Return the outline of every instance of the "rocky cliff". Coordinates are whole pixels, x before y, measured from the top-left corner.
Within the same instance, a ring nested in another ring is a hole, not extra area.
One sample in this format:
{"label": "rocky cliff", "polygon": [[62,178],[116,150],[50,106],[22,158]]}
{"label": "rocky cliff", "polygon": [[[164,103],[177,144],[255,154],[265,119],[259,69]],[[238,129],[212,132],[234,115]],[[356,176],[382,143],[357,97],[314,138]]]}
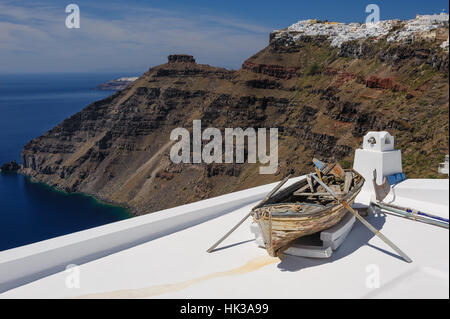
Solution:
{"label": "rocky cliff", "polygon": [[[142,214],[278,180],[289,171],[297,175],[311,171],[311,158],[315,156],[326,160],[337,159],[345,166],[350,166],[355,148],[359,146],[365,133],[370,130],[387,130],[396,137],[396,146],[402,149],[404,169],[408,177],[436,177],[437,166],[448,152],[449,120],[448,51],[442,50],[440,41],[389,42],[382,39],[361,39],[347,42],[339,47],[332,46],[326,38],[319,36],[277,37],[272,35],[268,46],[244,62],[241,69],[233,71],[196,63],[194,58],[186,55],[171,55],[166,64],[151,68],[130,86],[103,100],[93,103],[25,146],[22,153],[23,167],[22,172],[37,180],[68,192],[81,192],[93,195],[102,200],[128,207],[136,214]],[[201,119],[203,127],[230,128],[243,127],[266,128],[275,127],[279,128],[279,167],[275,175],[259,175],[258,170],[259,164],[173,164],[169,158],[171,129],[178,127],[191,128],[193,119]]]}

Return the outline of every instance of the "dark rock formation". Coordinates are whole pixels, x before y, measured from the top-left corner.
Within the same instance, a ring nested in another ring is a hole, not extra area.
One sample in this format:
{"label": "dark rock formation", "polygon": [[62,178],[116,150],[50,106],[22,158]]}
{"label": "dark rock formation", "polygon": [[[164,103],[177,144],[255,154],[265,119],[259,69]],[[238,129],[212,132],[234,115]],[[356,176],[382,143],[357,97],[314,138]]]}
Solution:
{"label": "dark rock formation", "polygon": [[242,69],[249,70],[253,72],[272,76],[281,79],[289,79],[293,77],[296,77],[300,75],[298,72],[299,68],[297,67],[284,67],[279,65],[267,64],[260,64],[252,62],[248,60],[242,64]]}
{"label": "dark rock formation", "polygon": [[172,55],[169,55],[168,58],[168,63],[196,63],[194,57],[190,55],[180,54],[176,54]]}
{"label": "dark rock formation", "polygon": [[[325,36],[315,36],[315,37],[303,35],[299,36],[297,41],[294,41],[291,36],[286,33],[277,34],[277,32],[271,32],[269,42],[269,47],[272,52],[277,53],[296,53],[301,51],[306,45],[319,46],[329,42]],[[297,32],[290,32],[291,35],[293,35]]]}
{"label": "dark rock formation", "polygon": [[400,65],[404,61],[413,60],[416,65],[428,64],[432,66],[437,70],[441,72],[448,72],[449,58],[448,52],[443,52],[442,48],[439,47],[438,43],[424,41],[416,43],[395,43],[391,44],[385,43],[381,45],[365,40],[357,40],[343,43],[339,50],[338,56],[343,57],[349,57],[361,59],[379,59],[380,61],[390,65]]}
{"label": "dark rock formation", "polygon": [[280,89],[281,87],[280,83],[277,82],[277,81],[266,79],[261,80],[255,79],[256,80],[252,80],[246,81],[246,85],[251,88],[268,89]]}
{"label": "dark rock formation", "polygon": [[427,61],[427,63],[428,63],[441,72],[448,73],[449,71],[449,56],[448,52],[445,52],[435,51]]}
{"label": "dark rock formation", "polygon": [[394,79],[391,77],[386,78],[382,78],[377,76],[372,76],[365,80],[365,82],[366,86],[370,88],[389,89],[395,91],[406,91],[405,87],[397,83],[395,83]]}
{"label": "dark rock formation", "polygon": [[3,164],[0,168],[1,171],[4,172],[16,172],[20,169],[20,165],[14,160],[13,161],[6,163]]}
{"label": "dark rock formation", "polygon": [[344,42],[340,47],[338,55],[341,57],[366,58],[370,59],[376,57],[376,49],[373,44],[367,41],[363,40],[358,40],[354,41]]}

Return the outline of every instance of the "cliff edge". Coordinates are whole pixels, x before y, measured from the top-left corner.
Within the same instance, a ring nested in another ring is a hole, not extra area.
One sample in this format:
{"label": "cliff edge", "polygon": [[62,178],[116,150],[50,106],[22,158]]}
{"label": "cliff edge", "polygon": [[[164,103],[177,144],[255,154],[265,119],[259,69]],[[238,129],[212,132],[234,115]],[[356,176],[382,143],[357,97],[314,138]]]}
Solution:
{"label": "cliff edge", "polygon": [[[299,27],[273,32],[268,46],[244,62],[241,69],[233,71],[197,63],[193,57],[186,55],[170,55],[167,63],[151,68],[131,85],[103,100],[93,103],[26,145],[22,151],[23,173],[64,191],[87,193],[107,202],[126,206],[136,214],[143,214],[278,180],[289,171],[298,175],[311,171],[311,158],[315,156],[326,160],[337,159],[345,166],[350,166],[355,151],[367,130],[387,130],[396,137],[396,145],[403,150],[403,166],[408,177],[437,177],[437,165],[448,152],[449,109],[448,54],[443,38],[448,34],[448,21],[424,33],[420,30],[413,37],[389,38],[403,28],[393,23],[388,33],[345,40],[335,46],[332,24],[317,22],[306,25],[328,30],[330,34],[310,34]],[[202,127],[231,128],[279,128],[279,167],[274,175],[259,175],[258,164],[173,164],[169,158],[171,130],[177,127],[191,128],[193,119],[202,119]]]}

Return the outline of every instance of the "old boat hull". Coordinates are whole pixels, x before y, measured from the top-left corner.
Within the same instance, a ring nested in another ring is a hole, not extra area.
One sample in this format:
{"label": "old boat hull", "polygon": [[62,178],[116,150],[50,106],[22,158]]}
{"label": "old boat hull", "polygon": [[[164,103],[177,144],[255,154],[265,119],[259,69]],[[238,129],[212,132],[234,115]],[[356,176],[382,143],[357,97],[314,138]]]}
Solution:
{"label": "old boat hull", "polygon": [[[265,206],[253,210],[252,215],[254,220],[260,227],[267,252],[271,256],[277,257],[293,243],[298,238],[322,231],[335,225],[344,217],[347,211],[343,205],[337,203],[333,206],[320,209],[312,209],[312,213],[298,214],[294,214],[306,206],[311,206],[303,203],[293,204],[277,204]],[[356,197],[359,193],[365,180],[360,175],[355,172],[361,180],[343,199],[352,206]],[[283,216],[279,211],[290,212]]]}

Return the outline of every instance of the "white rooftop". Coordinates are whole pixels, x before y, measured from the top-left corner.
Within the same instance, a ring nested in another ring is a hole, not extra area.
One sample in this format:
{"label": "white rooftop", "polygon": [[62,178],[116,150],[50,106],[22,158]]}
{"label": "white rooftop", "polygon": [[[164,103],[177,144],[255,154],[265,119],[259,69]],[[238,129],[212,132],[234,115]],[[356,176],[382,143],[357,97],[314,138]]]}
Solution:
{"label": "white rooftop", "polygon": [[[0,294],[0,298],[423,298],[449,298],[449,230],[392,216],[371,216],[369,220],[413,259],[411,265],[405,262],[380,240],[367,230],[361,223],[357,222],[341,247],[333,253],[331,259],[312,259],[289,256],[281,259],[269,257],[264,249],[258,248],[249,229],[251,218],[239,228],[213,253],[207,253],[206,249],[244,216],[257,201],[256,201],[211,220],[83,264],[79,268],[80,288],[67,288],[66,283],[69,273],[62,271]],[[419,185],[424,186],[429,182],[435,187],[444,187],[448,190],[448,180],[440,180],[437,184],[432,180],[421,180]],[[379,288],[371,287],[371,275],[379,273]],[[439,206],[432,211],[446,215]],[[445,211],[448,218],[448,197]],[[74,236],[84,237],[82,231]],[[414,185],[414,179],[407,182]],[[399,197],[399,201],[409,201]]]}
{"label": "white rooftop", "polygon": [[[343,243],[328,259],[315,259],[295,256],[269,257],[265,249],[259,248],[250,229],[252,219],[248,219],[211,254],[205,251],[248,213],[254,205],[263,199],[278,183],[273,183],[122,221],[13,249],[0,252],[0,298],[449,298],[449,229],[443,228],[382,213],[370,214],[366,219],[412,259],[413,263],[407,263],[360,222],[356,221]],[[366,178],[366,184],[356,199],[355,206],[361,207],[370,203],[374,196],[370,181],[376,168],[377,179],[402,172],[400,151],[394,149],[394,139],[385,132],[370,132],[364,138],[364,149],[357,149],[354,166]],[[449,219],[449,179],[406,179],[392,186],[384,202],[415,209]],[[295,177],[286,182],[286,187],[304,177]]]}

